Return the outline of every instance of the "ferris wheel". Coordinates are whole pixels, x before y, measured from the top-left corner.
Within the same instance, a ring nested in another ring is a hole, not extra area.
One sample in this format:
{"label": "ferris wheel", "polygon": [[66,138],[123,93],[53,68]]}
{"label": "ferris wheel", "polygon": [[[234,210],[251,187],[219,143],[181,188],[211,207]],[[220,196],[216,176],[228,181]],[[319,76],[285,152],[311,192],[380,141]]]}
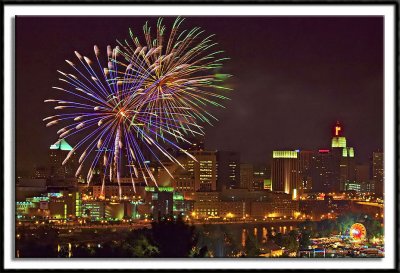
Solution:
{"label": "ferris wheel", "polygon": [[363,240],[366,236],[366,229],[364,225],[360,223],[356,223],[352,225],[350,229],[350,234],[351,238],[355,239],[356,240]]}

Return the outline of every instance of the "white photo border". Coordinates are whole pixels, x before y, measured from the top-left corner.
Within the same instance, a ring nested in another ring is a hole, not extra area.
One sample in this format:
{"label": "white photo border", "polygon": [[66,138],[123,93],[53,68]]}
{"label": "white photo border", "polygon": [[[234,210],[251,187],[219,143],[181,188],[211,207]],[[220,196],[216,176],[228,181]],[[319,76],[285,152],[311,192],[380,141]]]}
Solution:
{"label": "white photo border", "polygon": [[[396,58],[395,51],[396,27],[395,4],[378,4],[374,5],[361,3],[350,5],[337,4],[333,5],[311,4],[303,5],[294,3],[289,5],[269,4],[230,4],[224,5],[200,4],[179,4],[169,5],[154,4],[150,5],[136,4],[78,4],[47,4],[43,5],[17,4],[4,4],[4,116],[4,208],[4,250],[3,255],[4,269],[185,269],[317,269],[392,269],[396,268],[397,240],[395,236],[397,227],[395,202],[396,198],[396,160],[395,155],[397,146],[395,141],[396,123],[395,117],[396,95],[395,76]],[[14,160],[15,146],[14,131],[15,113],[14,97],[15,87],[14,63],[15,53],[15,26],[12,22],[16,15],[57,16],[73,15],[78,16],[111,16],[180,15],[185,16],[200,15],[215,16],[219,15],[262,16],[384,16],[384,114],[385,207],[384,211],[385,257],[381,259],[282,259],[237,259],[233,260],[228,258],[208,259],[104,259],[14,259],[14,213],[12,204],[15,188]]]}

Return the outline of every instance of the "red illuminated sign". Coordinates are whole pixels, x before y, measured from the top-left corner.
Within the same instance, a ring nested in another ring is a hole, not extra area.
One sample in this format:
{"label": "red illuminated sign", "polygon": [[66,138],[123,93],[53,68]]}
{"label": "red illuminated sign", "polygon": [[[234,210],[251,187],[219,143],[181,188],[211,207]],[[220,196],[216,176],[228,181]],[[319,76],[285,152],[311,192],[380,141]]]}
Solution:
{"label": "red illuminated sign", "polygon": [[325,149],[321,149],[320,148],[319,153],[328,153],[331,151],[329,150]]}
{"label": "red illuminated sign", "polygon": [[337,125],[336,127],[335,125],[335,136],[339,136],[339,132],[341,131],[341,127]]}

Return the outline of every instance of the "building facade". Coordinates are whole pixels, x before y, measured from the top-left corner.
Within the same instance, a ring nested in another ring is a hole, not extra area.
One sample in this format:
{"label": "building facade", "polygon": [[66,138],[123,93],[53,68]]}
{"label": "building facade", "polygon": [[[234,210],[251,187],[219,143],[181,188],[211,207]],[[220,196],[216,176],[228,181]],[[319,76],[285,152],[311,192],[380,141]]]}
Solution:
{"label": "building facade", "polygon": [[221,191],[222,189],[226,188],[230,189],[235,188],[240,188],[240,154],[236,152],[226,151],[217,151],[217,190]]}
{"label": "building facade", "polygon": [[[71,146],[63,139],[62,139],[50,146],[49,155],[49,161],[48,165],[49,167],[49,175],[51,179],[57,179],[74,178],[77,167],[77,161],[76,154]],[[66,158],[71,152],[70,159],[63,164],[63,163]]]}
{"label": "building facade", "polygon": [[383,197],[384,193],[384,153],[382,152],[374,152],[372,156],[372,171],[373,179],[375,183],[375,192],[377,196],[382,197]]}
{"label": "building facade", "polygon": [[241,164],[240,165],[240,188],[247,189],[252,189],[253,179],[253,164],[243,163]]}
{"label": "building facade", "polygon": [[299,190],[301,182],[300,175],[300,162],[298,156],[298,151],[273,151],[273,155],[271,173],[272,187],[272,191],[278,192],[282,192],[293,195]]}

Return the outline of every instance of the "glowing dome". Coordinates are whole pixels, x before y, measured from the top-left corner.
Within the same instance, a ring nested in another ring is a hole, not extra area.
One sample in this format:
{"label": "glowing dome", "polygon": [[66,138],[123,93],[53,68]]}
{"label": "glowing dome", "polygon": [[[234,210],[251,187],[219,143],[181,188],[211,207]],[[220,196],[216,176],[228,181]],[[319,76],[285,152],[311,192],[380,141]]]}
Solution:
{"label": "glowing dome", "polygon": [[50,149],[54,150],[58,150],[61,149],[59,150],[71,151],[72,149],[72,147],[63,139],[58,140],[57,142],[50,146]]}

